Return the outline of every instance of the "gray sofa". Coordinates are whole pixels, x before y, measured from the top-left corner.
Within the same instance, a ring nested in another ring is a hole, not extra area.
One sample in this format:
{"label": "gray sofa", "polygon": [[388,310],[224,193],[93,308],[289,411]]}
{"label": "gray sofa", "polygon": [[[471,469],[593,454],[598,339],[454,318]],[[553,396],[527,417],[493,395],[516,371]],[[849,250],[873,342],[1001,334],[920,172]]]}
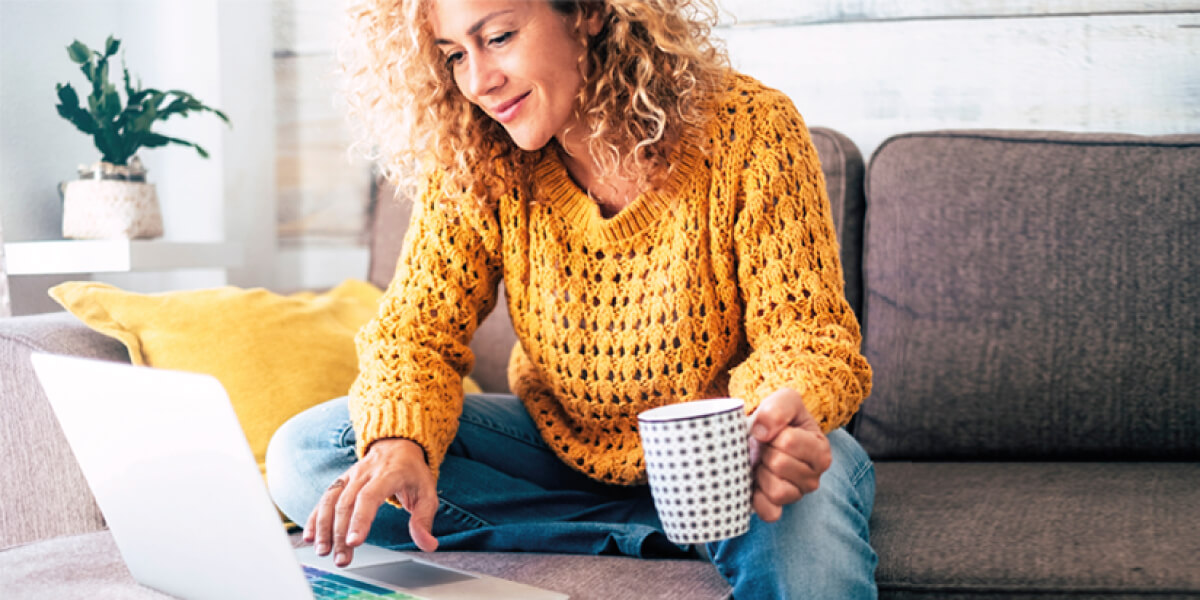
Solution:
{"label": "gray sofa", "polygon": [[[881,598],[1200,598],[1200,195],[1200,136],[1148,137],[1048,132],[954,131],[897,135],[881,145],[867,168],[851,141],[834,130],[814,128],[842,245],[848,297],[864,325],[864,351],[875,370],[874,389],[852,429],[876,462],[878,490],[870,536],[880,557],[877,575]],[[125,361],[124,347],[59,313],[0,320],[0,466],[0,598],[163,598],[131,581],[30,370],[27,354],[35,349]],[[699,560],[637,561],[627,558],[444,552],[434,559],[567,592],[576,598],[724,598],[729,590],[712,567]],[[475,337],[476,379],[488,390],[505,390],[504,363],[513,339],[503,311],[498,309]],[[389,278],[407,217],[403,206],[377,203],[370,279],[382,285]]]}

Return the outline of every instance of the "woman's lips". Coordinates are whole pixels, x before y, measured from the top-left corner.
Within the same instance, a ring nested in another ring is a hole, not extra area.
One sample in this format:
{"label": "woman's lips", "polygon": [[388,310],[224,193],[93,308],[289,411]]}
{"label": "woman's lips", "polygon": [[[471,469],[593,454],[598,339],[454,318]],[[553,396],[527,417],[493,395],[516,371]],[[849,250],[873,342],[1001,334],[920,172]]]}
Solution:
{"label": "woman's lips", "polygon": [[514,119],[517,112],[525,99],[529,96],[529,92],[526,93],[497,107],[493,112],[495,118],[503,124],[508,122]]}

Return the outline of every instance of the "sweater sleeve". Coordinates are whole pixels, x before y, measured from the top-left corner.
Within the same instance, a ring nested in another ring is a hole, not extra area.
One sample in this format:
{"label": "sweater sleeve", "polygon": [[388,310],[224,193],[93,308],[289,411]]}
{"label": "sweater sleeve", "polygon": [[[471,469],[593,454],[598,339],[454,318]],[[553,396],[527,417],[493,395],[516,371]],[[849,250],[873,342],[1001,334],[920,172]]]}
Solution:
{"label": "sweater sleeve", "polygon": [[748,358],[730,371],[729,391],[755,408],[764,397],[787,386],[800,393],[808,409],[826,433],[846,424],[871,390],[871,369],[860,351],[860,327],[846,299],[836,237],[819,160],[803,120],[787,98],[780,95],[773,98],[766,115],[753,125],[743,164],[742,201],[734,227],[738,282],[744,305],[744,330],[749,349]]}
{"label": "sweater sleeve", "polygon": [[378,314],[357,333],[356,340],[360,373],[351,388],[349,402],[350,415],[357,434],[357,448],[360,458],[374,441],[384,438],[407,438],[421,445],[436,478],[445,452],[456,433],[463,400],[462,379],[473,367],[474,356],[467,346],[479,323],[495,306],[500,272],[498,225],[493,217],[473,208],[442,201],[440,195],[426,191],[417,202],[392,282],[381,299]]}

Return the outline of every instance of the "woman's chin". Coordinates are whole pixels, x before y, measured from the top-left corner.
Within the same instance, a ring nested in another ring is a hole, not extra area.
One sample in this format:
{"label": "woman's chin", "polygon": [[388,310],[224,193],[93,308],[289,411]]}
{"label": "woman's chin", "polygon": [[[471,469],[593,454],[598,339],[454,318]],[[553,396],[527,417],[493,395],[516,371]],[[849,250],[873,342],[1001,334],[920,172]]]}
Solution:
{"label": "woman's chin", "polygon": [[535,151],[544,148],[550,140],[550,136],[542,136],[526,134],[520,131],[507,130],[512,141],[520,148],[525,151]]}

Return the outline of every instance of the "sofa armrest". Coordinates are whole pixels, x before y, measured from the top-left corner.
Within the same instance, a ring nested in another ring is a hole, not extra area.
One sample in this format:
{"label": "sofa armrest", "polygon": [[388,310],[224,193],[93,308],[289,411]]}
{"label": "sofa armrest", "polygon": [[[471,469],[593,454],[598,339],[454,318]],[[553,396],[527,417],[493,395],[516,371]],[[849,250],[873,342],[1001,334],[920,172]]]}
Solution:
{"label": "sofa armrest", "polygon": [[103,519],[32,369],[30,354],[35,351],[128,362],[128,353],[120,342],[90,329],[69,313],[61,312],[0,319],[0,464],[3,468],[0,484],[0,549],[52,537],[95,531],[104,527]]}

